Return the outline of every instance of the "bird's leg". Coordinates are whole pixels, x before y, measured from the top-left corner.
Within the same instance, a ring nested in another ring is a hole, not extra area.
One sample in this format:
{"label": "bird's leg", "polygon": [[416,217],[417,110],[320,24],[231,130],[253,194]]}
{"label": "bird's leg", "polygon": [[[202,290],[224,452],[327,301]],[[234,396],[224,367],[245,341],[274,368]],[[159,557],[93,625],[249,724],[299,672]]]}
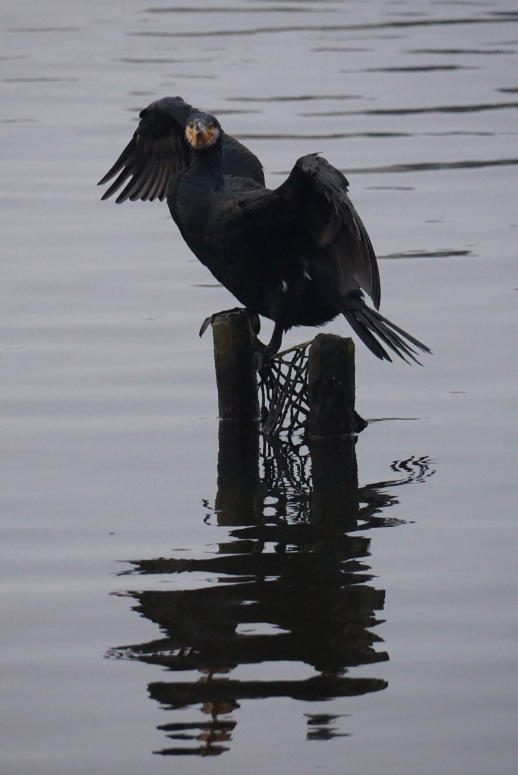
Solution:
{"label": "bird's leg", "polygon": [[270,341],[267,346],[263,344],[256,338],[255,347],[257,355],[257,368],[260,374],[261,373],[266,361],[278,352],[281,346],[284,330],[284,325],[280,322],[276,322],[274,328]]}
{"label": "bird's leg", "polygon": [[267,359],[278,352],[281,346],[284,332],[284,326],[282,322],[277,321],[275,324],[271,339],[269,343],[266,348],[266,350],[263,354]]}

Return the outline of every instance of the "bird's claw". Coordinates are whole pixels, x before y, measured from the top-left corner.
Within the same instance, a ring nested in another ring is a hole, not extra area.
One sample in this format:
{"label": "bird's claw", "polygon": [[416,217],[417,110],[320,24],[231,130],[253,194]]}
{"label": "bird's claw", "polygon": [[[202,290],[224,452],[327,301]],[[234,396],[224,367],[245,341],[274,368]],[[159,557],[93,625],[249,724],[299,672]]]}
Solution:
{"label": "bird's claw", "polygon": [[257,371],[263,379],[267,373],[269,359],[276,354],[276,350],[270,344],[266,345],[259,340],[256,335],[254,342],[255,363]]}
{"label": "bird's claw", "polygon": [[202,337],[209,325],[212,325],[218,317],[227,315],[244,314],[246,315],[250,323],[254,336],[257,336],[260,330],[260,321],[259,316],[250,312],[245,308],[237,307],[229,310],[226,310],[214,313],[205,319],[199,331],[199,336]]}
{"label": "bird's claw", "polygon": [[214,315],[213,315],[206,317],[199,331],[199,337],[201,338],[207,329],[209,325],[213,323],[214,319]]}

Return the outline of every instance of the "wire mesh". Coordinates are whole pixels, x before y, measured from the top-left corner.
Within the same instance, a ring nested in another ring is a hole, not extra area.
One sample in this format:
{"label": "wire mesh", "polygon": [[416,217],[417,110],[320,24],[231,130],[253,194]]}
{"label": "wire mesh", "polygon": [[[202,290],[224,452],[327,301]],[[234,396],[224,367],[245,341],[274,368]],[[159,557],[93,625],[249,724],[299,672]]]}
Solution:
{"label": "wire mesh", "polygon": [[265,436],[274,438],[283,435],[289,442],[304,430],[309,409],[308,372],[308,357],[311,340],[284,351],[269,359],[264,363],[259,376],[259,391],[261,406],[261,430]]}

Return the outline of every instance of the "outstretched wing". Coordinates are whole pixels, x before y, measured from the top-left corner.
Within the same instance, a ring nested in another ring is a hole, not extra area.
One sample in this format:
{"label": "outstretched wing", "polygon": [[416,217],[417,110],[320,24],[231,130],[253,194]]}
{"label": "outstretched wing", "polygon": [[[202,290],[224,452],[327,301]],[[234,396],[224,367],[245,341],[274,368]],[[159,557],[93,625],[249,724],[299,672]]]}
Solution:
{"label": "outstretched wing", "polygon": [[293,212],[300,226],[316,247],[316,260],[332,263],[339,291],[345,294],[360,287],[370,296],[377,310],[380,303],[380,279],[375,253],[366,230],[347,193],[348,182],[344,175],[318,154],[312,154],[299,158],[287,179],[276,191],[286,207]]}
{"label": "outstretched wing", "polygon": [[134,201],[138,199],[154,201],[157,197],[161,202],[165,198],[168,181],[171,175],[189,166],[191,160],[189,147],[184,136],[185,127],[188,117],[195,109],[178,97],[163,99],[152,103],[140,113],[140,123],[131,140],[115,163],[97,185],[103,185],[116,176],[115,180],[101,197],[105,201],[126,184],[116,199],[117,204],[129,200]]}
{"label": "outstretched wing", "polygon": [[[152,103],[140,113],[140,123],[131,140],[115,163],[97,185],[103,185],[115,177],[113,182],[101,197],[105,200],[124,187],[115,200],[119,204],[129,199],[133,201],[140,199],[152,201],[157,198],[162,202],[166,196],[168,181],[172,175],[188,167],[191,162],[191,151],[184,134],[187,121],[190,115],[197,110],[180,97],[167,97]],[[264,186],[264,176],[261,163],[253,153],[232,137],[223,134],[224,173],[250,178]]]}

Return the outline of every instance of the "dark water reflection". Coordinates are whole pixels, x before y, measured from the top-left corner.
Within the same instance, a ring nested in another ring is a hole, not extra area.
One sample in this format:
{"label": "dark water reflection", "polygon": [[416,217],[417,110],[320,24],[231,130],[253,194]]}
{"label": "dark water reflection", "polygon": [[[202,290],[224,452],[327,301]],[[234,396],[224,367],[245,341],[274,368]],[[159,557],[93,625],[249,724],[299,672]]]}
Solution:
{"label": "dark water reflection", "polygon": [[[131,561],[130,577],[156,576],[159,581],[176,576],[175,590],[150,589],[125,593],[137,603],[132,609],[161,628],[162,639],[110,649],[107,656],[159,665],[175,674],[173,680],[154,681],[147,686],[150,697],[168,711],[192,711],[186,722],[184,713],[157,728],[176,744],[154,752],[163,755],[215,756],[229,750],[241,702],[283,697],[310,702],[357,696],[387,689],[386,679],[349,676],[350,669],[389,660],[382,638],[371,630],[380,624],[386,591],[376,588],[370,562],[372,529],[403,524],[384,512],[399,502],[393,489],[415,482],[423,482],[434,473],[426,457],[393,462],[391,479],[358,487],[355,439],[294,444],[259,440],[257,426],[220,423],[217,496],[207,519],[215,519],[226,535],[213,551],[199,558],[164,557]],[[230,675],[244,666],[262,665],[287,664],[286,674],[303,665],[302,677],[280,679],[245,679]],[[328,740],[341,735],[336,715],[308,714],[307,740]],[[205,583],[192,589],[188,574],[203,575]],[[179,680],[184,673],[193,673],[185,680]]]}

